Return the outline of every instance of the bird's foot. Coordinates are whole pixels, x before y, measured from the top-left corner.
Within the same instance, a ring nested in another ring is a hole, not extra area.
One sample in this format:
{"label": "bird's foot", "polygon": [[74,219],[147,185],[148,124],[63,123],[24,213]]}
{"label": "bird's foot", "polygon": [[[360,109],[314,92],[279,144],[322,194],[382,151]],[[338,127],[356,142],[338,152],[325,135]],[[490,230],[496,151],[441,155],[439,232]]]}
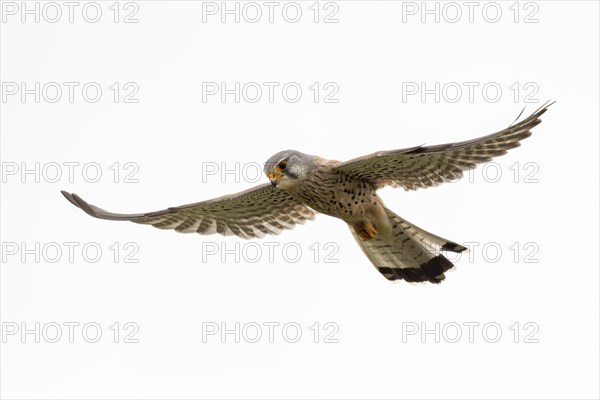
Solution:
{"label": "bird's foot", "polygon": [[369,222],[363,222],[353,225],[353,227],[358,236],[362,238],[362,239],[369,240],[375,237],[378,233],[378,232],[373,225]]}

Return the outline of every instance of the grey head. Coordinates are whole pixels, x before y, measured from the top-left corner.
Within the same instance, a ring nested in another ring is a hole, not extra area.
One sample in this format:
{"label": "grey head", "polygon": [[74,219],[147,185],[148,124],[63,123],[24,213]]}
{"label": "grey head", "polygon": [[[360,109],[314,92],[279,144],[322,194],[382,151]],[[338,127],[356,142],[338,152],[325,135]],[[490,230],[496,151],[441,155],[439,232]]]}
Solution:
{"label": "grey head", "polygon": [[308,155],[294,150],[286,150],[277,153],[268,159],[265,164],[264,171],[267,176],[270,180],[272,185],[284,189],[292,189],[300,180],[305,179],[310,176],[314,169],[314,162],[317,157],[312,155]]}

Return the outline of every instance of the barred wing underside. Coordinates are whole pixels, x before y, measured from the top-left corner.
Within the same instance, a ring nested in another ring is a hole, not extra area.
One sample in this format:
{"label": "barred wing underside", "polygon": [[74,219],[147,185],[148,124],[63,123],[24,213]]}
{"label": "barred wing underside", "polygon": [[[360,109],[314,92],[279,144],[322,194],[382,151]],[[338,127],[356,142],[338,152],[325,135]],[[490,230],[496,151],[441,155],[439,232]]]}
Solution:
{"label": "barred wing underside", "polygon": [[90,204],[77,195],[63,191],[62,194],[73,204],[91,216],[102,219],[112,220],[129,221],[142,224],[148,224],[161,229],[173,229],[178,232],[187,233],[234,235],[244,238],[262,237],[269,234],[277,234],[286,229],[291,229],[297,224],[302,224],[308,220],[314,219],[315,212],[295,199],[284,191],[275,189],[269,184],[264,184],[242,192],[210,200],[149,213],[131,214],[118,214],[106,211]]}
{"label": "barred wing underside", "polygon": [[401,187],[408,191],[435,186],[445,182],[457,180],[463,176],[463,171],[473,168],[478,164],[489,162],[492,158],[506,154],[508,150],[520,146],[519,142],[531,135],[530,130],[541,122],[540,118],[552,103],[542,106],[530,116],[522,121],[514,124],[503,130],[490,135],[468,141],[430,146],[420,146],[396,150],[379,152],[350,160],[337,165],[337,170],[353,177],[369,181],[373,185],[378,188],[387,185],[395,187]]}

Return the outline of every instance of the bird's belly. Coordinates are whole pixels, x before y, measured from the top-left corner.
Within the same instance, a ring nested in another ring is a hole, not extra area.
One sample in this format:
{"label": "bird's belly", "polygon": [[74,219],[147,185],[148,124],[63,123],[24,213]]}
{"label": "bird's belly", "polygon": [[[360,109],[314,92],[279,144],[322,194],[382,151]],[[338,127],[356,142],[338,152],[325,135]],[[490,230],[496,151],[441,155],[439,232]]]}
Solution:
{"label": "bird's belly", "polygon": [[344,182],[332,184],[323,183],[318,185],[313,185],[297,192],[303,202],[318,212],[338,218],[350,223],[363,220],[373,213],[374,209],[379,209],[384,206],[374,190],[368,183],[361,181],[354,182]]}

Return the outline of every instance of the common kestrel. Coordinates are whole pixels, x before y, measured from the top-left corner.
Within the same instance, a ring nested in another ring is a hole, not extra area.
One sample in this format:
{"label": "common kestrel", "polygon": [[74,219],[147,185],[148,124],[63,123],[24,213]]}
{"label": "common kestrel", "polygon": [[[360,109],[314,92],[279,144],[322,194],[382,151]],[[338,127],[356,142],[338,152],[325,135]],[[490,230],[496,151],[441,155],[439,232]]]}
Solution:
{"label": "common kestrel", "polygon": [[531,136],[530,130],[541,122],[540,118],[551,104],[546,104],[522,121],[496,133],[468,141],[431,146],[418,146],[404,149],[378,152],[343,162],[329,160],[292,150],[283,151],[274,155],[266,162],[264,170],[271,183],[263,184],[242,192],[210,200],[149,213],[131,214],[115,214],[89,204],[75,194],[61,192],[69,201],[93,217],[110,220],[130,221],[185,233],[236,235],[245,239],[279,233],[313,218],[317,212],[338,218],[346,222],[360,247],[381,274],[389,280],[438,283],[445,279],[444,272],[454,266],[440,251],[463,252],[465,247],[430,233],[402,218],[386,207],[376,192],[385,185],[403,188],[407,191],[430,187],[462,177],[463,172],[519,146],[521,140]]}

